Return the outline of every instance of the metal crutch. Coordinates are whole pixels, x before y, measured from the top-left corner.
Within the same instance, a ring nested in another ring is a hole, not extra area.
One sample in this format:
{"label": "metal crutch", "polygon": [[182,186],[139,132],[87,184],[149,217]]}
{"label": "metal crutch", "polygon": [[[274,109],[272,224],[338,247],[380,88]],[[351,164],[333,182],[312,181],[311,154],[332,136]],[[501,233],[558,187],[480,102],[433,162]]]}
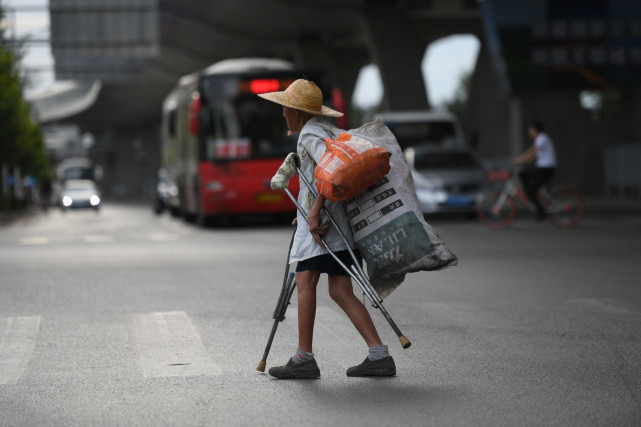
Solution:
{"label": "metal crutch", "polygon": [[257,371],[264,372],[265,370],[267,358],[279,323],[285,319],[285,314],[294,290],[296,286],[295,277],[294,279],[295,274],[289,272],[289,257],[296,232],[295,228],[289,247],[286,266],[281,291],[272,317],[274,321],[262,358],[257,367]]}
{"label": "metal crutch", "polygon": [[[330,220],[331,223],[337,231],[347,247],[353,262],[352,268],[348,268],[335,254],[324,240],[322,236],[320,237],[321,241],[330,254],[358,285],[371,302],[374,307],[379,309],[394,331],[396,333],[403,348],[406,349],[410,347],[411,343],[408,338],[404,336],[383,305],[383,300],[375,289],[371,284],[352,250],[346,237],[333,218],[329,211],[323,205],[323,211]],[[317,191],[311,184],[304,175],[298,166],[297,171],[304,184],[312,194],[318,197]],[[307,214],[303,208],[287,188],[284,190],[308,223]]]}

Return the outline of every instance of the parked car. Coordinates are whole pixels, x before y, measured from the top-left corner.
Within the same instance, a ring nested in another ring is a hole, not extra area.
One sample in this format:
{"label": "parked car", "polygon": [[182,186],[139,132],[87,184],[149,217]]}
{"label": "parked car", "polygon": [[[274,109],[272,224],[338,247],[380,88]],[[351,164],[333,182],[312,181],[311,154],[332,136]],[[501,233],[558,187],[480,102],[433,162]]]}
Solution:
{"label": "parked car", "polygon": [[156,214],[161,214],[168,209],[173,216],[178,216],[180,205],[178,187],[175,181],[175,176],[173,179],[165,168],[161,168],[158,173],[156,184],[152,197],[153,201],[153,209]]}
{"label": "parked car", "polygon": [[66,181],[65,182],[60,193],[60,204],[63,211],[67,209],[76,208],[91,208],[98,210],[101,203],[100,193],[94,181],[85,179],[71,179]]}
{"label": "parked car", "polygon": [[488,186],[488,172],[480,160],[470,151],[459,148],[445,149],[426,146],[418,146],[405,149],[405,156],[412,172],[416,192],[423,214],[447,212],[461,212],[476,216],[477,206]]}
{"label": "parked car", "polygon": [[424,145],[428,145],[441,148],[462,148],[465,146],[462,129],[456,116],[446,111],[434,111],[426,110],[424,111],[406,111],[388,112],[379,114],[375,117],[382,121],[394,134],[402,149],[405,149],[411,146]]}

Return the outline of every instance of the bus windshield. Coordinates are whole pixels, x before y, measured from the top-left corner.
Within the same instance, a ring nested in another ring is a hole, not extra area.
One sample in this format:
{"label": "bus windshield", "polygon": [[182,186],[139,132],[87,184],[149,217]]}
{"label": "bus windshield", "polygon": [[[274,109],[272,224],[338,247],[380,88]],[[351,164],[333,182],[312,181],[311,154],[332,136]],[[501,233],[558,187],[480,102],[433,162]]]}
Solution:
{"label": "bus windshield", "polygon": [[[287,136],[287,125],[280,105],[265,100],[257,96],[258,91],[253,83],[259,81],[263,82],[274,81],[273,91],[282,90],[294,80],[290,78],[259,79],[241,78],[233,76],[211,76],[205,82],[205,93],[204,106],[208,124],[205,130],[205,148],[203,153],[206,160],[218,160],[264,158],[283,158],[290,152],[296,151],[296,136]],[[264,83],[259,89],[266,88]]]}

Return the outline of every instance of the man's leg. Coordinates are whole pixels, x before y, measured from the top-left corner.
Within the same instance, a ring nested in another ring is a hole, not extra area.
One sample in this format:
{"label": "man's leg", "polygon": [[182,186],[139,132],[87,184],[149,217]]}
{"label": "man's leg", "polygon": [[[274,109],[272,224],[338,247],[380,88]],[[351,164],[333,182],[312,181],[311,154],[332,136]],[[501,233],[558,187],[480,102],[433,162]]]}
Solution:
{"label": "man's leg", "polygon": [[396,369],[393,359],[388,352],[387,346],[383,345],[377,332],[370,315],[366,308],[354,294],[352,286],[351,280],[348,276],[334,275],[329,275],[329,290],[331,298],[342,308],[363,338],[369,347],[369,355],[360,365],[349,368],[347,371],[348,376],[364,377],[369,376],[392,376],[396,374]]}
{"label": "man's leg", "polygon": [[524,189],[529,201],[533,204],[537,214],[537,218],[540,220],[544,219],[545,215],[545,210],[541,204],[538,198],[538,194],[540,186],[541,186],[539,169],[522,171],[519,176],[523,184]]}
{"label": "man's leg", "polygon": [[328,280],[330,297],[340,306],[350,319],[369,347],[382,345],[382,343],[367,309],[354,294],[351,280],[349,276],[335,275],[330,275]]}
{"label": "man's leg", "polygon": [[299,340],[299,349],[308,353],[312,353],[313,330],[314,326],[316,309],[316,290],[320,275],[320,272],[311,270],[296,272],[295,276],[298,295],[298,318]]}
{"label": "man's leg", "polygon": [[320,377],[320,371],[313,356],[312,351],[313,332],[316,308],[316,289],[320,274],[318,271],[308,271],[296,272],[295,276],[298,295],[298,311],[299,345],[296,354],[289,361],[286,365],[277,367],[270,368],[269,374],[275,377],[283,379],[311,379]]}
{"label": "man's leg", "polygon": [[519,173],[519,177],[523,185],[523,189],[529,200],[536,205],[536,189],[534,184],[535,176],[535,170],[524,170]]}
{"label": "man's leg", "polygon": [[554,175],[554,169],[548,168],[538,168],[533,175],[532,184],[532,190],[533,198],[531,199],[535,205],[537,210],[537,215],[539,219],[543,219],[546,215],[546,211],[540,201],[538,197],[539,191],[543,185],[549,182]]}

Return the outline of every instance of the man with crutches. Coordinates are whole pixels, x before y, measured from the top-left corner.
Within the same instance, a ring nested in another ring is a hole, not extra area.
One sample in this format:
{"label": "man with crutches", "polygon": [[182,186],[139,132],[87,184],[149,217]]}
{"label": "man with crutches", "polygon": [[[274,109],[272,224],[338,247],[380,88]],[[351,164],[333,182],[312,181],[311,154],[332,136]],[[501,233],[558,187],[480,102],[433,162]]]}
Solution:
{"label": "man with crutches", "polygon": [[[298,298],[298,325],[299,337],[298,348],[286,365],[269,369],[270,375],[283,379],[320,378],[320,370],[314,358],[312,345],[316,306],[316,288],[321,274],[328,274],[329,295],[343,310],[365,341],[370,353],[362,363],[347,370],[347,376],[392,376],[397,373],[393,359],[389,354],[387,346],[382,343],[367,309],[354,293],[350,276],[324,246],[323,242],[330,246],[334,254],[346,265],[353,264],[347,245],[356,252],[344,204],[326,201],[320,194],[316,199],[306,186],[301,185],[297,202],[309,213],[306,219],[299,209],[296,221],[297,228],[290,254],[290,262],[298,262],[295,275]],[[258,95],[283,106],[283,114],[290,130],[299,134],[297,153],[300,160],[300,171],[311,180],[316,166],[325,152],[325,139],[342,131],[318,116],[339,117],[343,114],[323,105],[322,92],[312,81],[296,80],[284,91]],[[327,209],[346,238],[341,237],[337,229],[321,221],[321,209]]]}

